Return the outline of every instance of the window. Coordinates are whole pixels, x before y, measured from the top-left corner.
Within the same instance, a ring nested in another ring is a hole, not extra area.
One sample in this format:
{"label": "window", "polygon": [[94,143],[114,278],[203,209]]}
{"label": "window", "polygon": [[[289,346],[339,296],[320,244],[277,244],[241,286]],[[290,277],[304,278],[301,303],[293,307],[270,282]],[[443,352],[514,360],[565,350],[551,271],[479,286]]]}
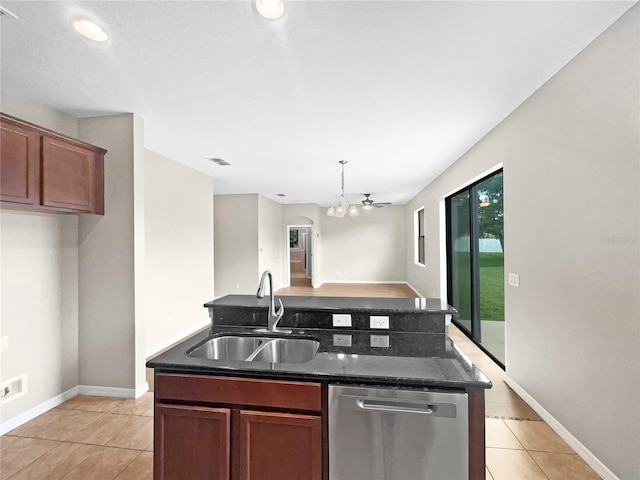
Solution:
{"label": "window", "polygon": [[414,216],[415,244],[415,263],[425,266],[425,232],[424,211],[424,207],[423,207],[415,211]]}

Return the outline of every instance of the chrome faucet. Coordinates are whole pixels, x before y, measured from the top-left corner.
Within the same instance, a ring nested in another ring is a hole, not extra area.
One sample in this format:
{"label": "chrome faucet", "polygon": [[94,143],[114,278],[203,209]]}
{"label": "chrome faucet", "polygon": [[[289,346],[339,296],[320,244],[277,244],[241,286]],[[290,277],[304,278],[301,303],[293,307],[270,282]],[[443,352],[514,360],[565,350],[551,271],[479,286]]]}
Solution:
{"label": "chrome faucet", "polygon": [[284,313],[284,308],[281,300],[279,298],[278,300],[280,307],[277,311],[275,305],[275,300],[272,275],[270,271],[268,270],[263,272],[256,295],[259,299],[264,298],[264,292],[266,280],[267,278],[269,281],[269,297],[268,326],[267,330],[270,332],[291,333],[287,330],[282,330],[277,327],[277,325]]}

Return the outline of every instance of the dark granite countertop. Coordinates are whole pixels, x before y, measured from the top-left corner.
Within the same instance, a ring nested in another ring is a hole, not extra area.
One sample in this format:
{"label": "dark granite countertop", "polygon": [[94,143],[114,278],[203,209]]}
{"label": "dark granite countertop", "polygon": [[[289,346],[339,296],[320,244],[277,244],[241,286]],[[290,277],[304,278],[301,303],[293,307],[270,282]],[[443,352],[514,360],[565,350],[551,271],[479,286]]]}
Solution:
{"label": "dark granite countertop", "polygon": [[[320,347],[314,359],[306,363],[290,364],[216,360],[190,357],[186,354],[214,336],[254,332],[250,327],[215,326],[193,336],[171,349],[149,361],[146,366],[162,371],[217,375],[231,375],[264,378],[371,384],[394,386],[414,386],[436,388],[491,388],[491,382],[458,348],[446,334],[433,333],[332,329],[295,329],[291,336],[303,336],[313,338],[320,342]],[[376,347],[371,344],[380,343],[380,338],[371,338],[388,335],[388,347]],[[350,345],[344,340],[350,335]],[[300,303],[310,297],[301,297]],[[384,299],[388,309],[388,299]],[[402,308],[398,303],[394,308]]]}
{"label": "dark granite countertop", "polygon": [[[346,297],[296,296],[276,296],[282,301],[285,308],[291,308],[302,311],[304,310],[345,311],[416,313],[432,313],[455,314],[457,310],[438,298],[392,298]],[[211,307],[215,306],[228,307],[267,308],[269,304],[269,298],[258,299],[255,295],[227,295],[227,296],[205,303],[204,307]]]}

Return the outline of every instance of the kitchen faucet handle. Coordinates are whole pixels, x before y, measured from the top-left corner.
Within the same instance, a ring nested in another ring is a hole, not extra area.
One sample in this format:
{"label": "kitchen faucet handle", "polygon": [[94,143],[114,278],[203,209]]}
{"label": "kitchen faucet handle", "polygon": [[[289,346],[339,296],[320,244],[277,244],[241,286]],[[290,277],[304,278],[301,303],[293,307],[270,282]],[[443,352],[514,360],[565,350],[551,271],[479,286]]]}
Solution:
{"label": "kitchen faucet handle", "polygon": [[281,299],[278,299],[279,305],[279,307],[275,313],[279,321],[280,318],[281,319],[284,313],[284,307]]}

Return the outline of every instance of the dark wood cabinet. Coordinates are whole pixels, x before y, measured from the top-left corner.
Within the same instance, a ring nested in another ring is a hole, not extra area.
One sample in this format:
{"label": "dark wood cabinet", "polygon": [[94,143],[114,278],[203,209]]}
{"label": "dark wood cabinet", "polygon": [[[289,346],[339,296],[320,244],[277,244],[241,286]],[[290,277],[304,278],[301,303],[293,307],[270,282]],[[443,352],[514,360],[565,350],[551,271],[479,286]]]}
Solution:
{"label": "dark wood cabinet", "polygon": [[299,480],[322,480],[322,425],[320,416],[300,415],[275,412],[244,411],[239,412],[240,439],[238,456],[240,480],[265,480],[276,479]]}
{"label": "dark wood cabinet", "polygon": [[155,478],[167,479],[214,480],[230,480],[230,421],[231,415],[229,409],[177,405],[157,405],[155,409],[155,422],[156,436],[154,466]]}
{"label": "dark wood cabinet", "polygon": [[40,201],[39,181],[40,177],[40,139],[41,135],[32,129],[13,123],[2,118],[0,125],[1,130],[0,149],[0,200],[29,205],[37,205]]}
{"label": "dark wood cabinet", "polygon": [[155,386],[154,480],[204,479],[261,480],[285,479],[290,480],[323,480],[323,431],[321,391],[320,384],[312,383],[182,374],[156,373]]}
{"label": "dark wood cabinet", "polygon": [[1,201],[33,206],[41,210],[100,214],[104,214],[104,157],[106,150],[65,136],[7,115],[1,114],[0,121],[2,134],[0,154]]}

